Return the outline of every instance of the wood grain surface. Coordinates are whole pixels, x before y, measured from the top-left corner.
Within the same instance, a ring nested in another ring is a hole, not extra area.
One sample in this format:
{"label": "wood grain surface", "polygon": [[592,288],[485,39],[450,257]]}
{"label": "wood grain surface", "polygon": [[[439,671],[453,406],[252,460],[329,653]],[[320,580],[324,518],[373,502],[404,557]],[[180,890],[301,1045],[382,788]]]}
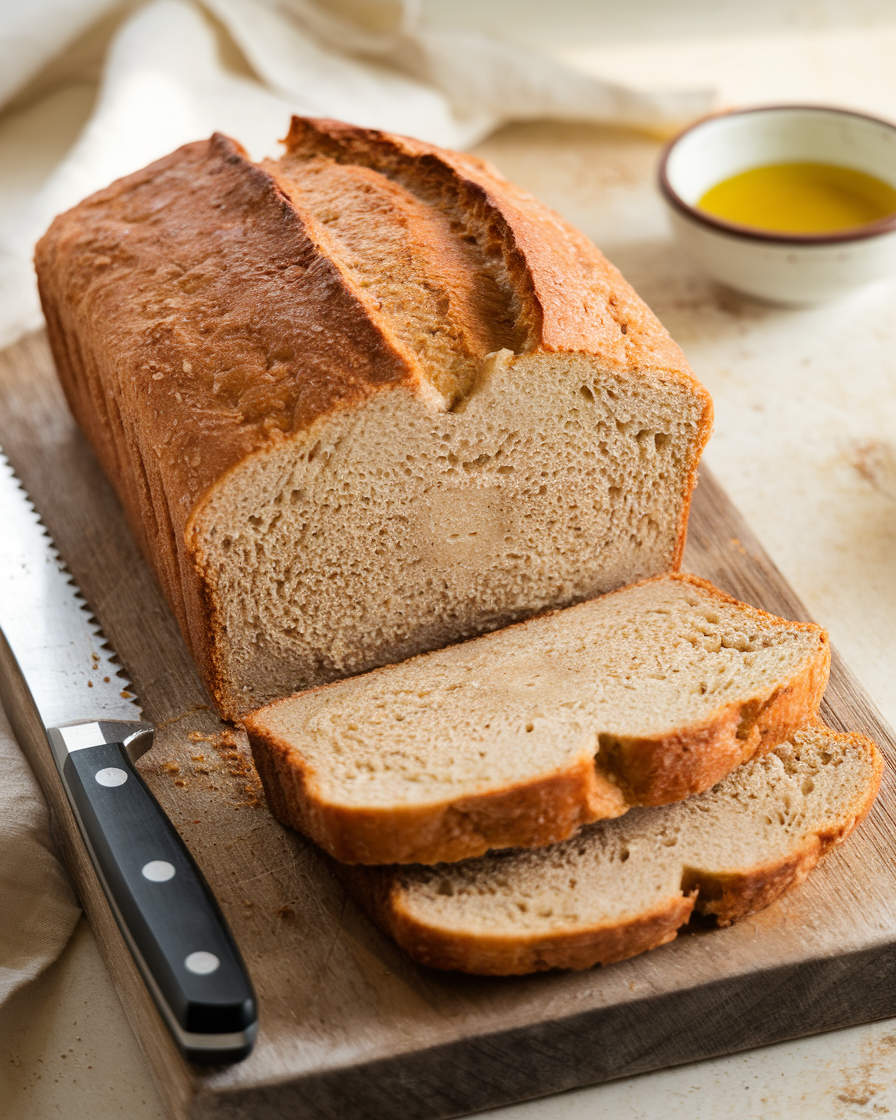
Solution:
{"label": "wood grain surface", "polygon": [[[60,843],[125,1008],[173,1116],[230,1120],[393,1118],[431,1120],[896,1014],[896,863],[893,859],[896,742],[836,654],[823,714],[833,727],[867,732],[880,742],[890,763],[876,807],[849,843],[833,853],[803,886],[765,911],[729,929],[692,931],[652,953],[604,969],[503,979],[443,974],[413,964],[354,907],[314,846],[275,823],[266,810],[244,737],[218,720],[170,614],[126,527],[118,503],[66,410],[43,335],[37,333],[0,356],[0,443],[26,486],[158,732],[140,769],[202,867],[227,916],[253,976],[260,1002],[260,1037],[252,1057],[234,1066],[199,1068],[181,1061],[138,976],[84,854],[49,758],[35,763],[53,810]],[[738,597],[787,617],[806,618],[806,612],[705,468],[692,511],[686,566]]]}

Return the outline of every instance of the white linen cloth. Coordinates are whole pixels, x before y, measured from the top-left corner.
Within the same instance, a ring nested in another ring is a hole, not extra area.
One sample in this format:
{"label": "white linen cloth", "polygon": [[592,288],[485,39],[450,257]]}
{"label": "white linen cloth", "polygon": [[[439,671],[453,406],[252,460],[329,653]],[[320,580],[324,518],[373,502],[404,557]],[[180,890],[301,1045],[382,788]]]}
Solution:
{"label": "white linen cloth", "polygon": [[72,933],[80,912],[67,876],[57,857],[50,833],[47,809],[38,785],[14,738],[4,713],[0,707],[0,883],[0,1002],[36,976],[57,957]]}
{"label": "white linen cloth", "polygon": [[641,93],[590,77],[552,59],[470,33],[427,30],[411,0],[156,0],[141,4],[119,0],[4,0],[0,5],[0,109],[18,95],[33,119],[23,121],[18,147],[0,144],[0,177],[15,163],[39,131],[79,98],[90,97],[84,74],[71,68],[42,99],[27,98],[27,88],[50,62],[100,20],[120,20],[108,44],[96,99],[82,132],[35,192],[0,214],[0,347],[41,323],[31,264],[33,244],[55,215],[93,191],[188,142],[221,130],[241,141],[255,158],[276,154],[291,113],[331,117],[408,134],[448,147],[466,148],[508,120],[543,118],[583,119],[667,132],[710,108],[709,92]]}
{"label": "white linen cloth", "polygon": [[[667,132],[710,108],[710,93],[647,94],[602,82],[548,58],[466,32],[431,31],[422,22],[412,0],[237,0],[0,0],[0,111],[7,110],[0,120],[0,347],[42,323],[31,262],[34,243],[55,215],[95,190],[186,143],[219,130],[240,139],[254,158],[276,154],[292,113],[330,117],[407,134],[457,149],[469,146],[508,120],[542,118],[582,119]],[[4,720],[0,731],[0,1002],[59,955],[79,913],[64,873],[52,851],[45,806]]]}

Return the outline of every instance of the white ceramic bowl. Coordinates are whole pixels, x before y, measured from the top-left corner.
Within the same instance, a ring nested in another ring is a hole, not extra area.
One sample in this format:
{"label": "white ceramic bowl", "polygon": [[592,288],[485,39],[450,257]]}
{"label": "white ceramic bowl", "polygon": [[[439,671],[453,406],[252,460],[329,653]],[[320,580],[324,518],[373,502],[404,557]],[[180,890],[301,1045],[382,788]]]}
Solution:
{"label": "white ceramic bowl", "polygon": [[896,189],[896,126],[884,121],[840,109],[806,106],[777,106],[732,112],[706,119],[687,129],[668,145],[659,164],[660,189],[669,209],[674,232],[684,251],[713,278],[743,293],[779,304],[801,306],[826,302],[896,272],[896,215],[842,232],[819,234],[784,234],[722,220],[697,209],[696,204],[707,190],[724,179],[757,166],[790,161],[823,162],[845,166],[874,175]]}

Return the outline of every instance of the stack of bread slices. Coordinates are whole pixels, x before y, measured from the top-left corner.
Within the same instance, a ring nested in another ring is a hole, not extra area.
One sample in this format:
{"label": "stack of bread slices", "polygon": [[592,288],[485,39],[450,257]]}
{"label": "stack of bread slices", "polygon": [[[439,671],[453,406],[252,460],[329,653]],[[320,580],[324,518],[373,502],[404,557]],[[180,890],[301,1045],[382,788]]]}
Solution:
{"label": "stack of bread slices", "polygon": [[881,755],[866,738],[834,734],[816,720],[830,661],[825,632],[740,604],[698,578],[678,574],[696,468],[711,427],[711,401],[661,324],[587,238],[479,160],[403,138],[332,122],[294,119],[281,160],[255,163],[227,137],[189,145],[57,217],[38,247],[36,262],[51,344],[67,399],[114,484],[222,715],[245,723],[272,812],[329,851],[356,897],[414,958],[437,967],[498,974],[609,963],[670,940],[695,909],[726,924],[767,904],[799,879],[867,813],[880,781]]}
{"label": "stack of bread slices", "polygon": [[445,649],[273,703],[244,720],[272,811],[343,862],[342,878],[376,921],[416,960],[441,968],[499,975],[613,962],[671,940],[695,909],[725,925],[766,905],[801,879],[867,813],[880,782],[881,755],[870,739],[833,733],[816,719],[830,664],[827,637],[818,626],[789,622],[735,601],[698,578],[674,574],[643,581],[596,599]]}

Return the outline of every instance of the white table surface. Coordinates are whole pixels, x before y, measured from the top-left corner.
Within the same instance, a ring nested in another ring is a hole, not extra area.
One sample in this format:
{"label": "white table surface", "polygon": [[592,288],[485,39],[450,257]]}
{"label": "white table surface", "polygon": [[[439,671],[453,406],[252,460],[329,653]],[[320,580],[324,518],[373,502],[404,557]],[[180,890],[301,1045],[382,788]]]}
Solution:
{"label": "white table surface", "polygon": [[[789,311],[766,308],[725,292],[697,274],[675,251],[652,180],[658,145],[647,138],[584,126],[535,124],[510,127],[481,145],[481,152],[584,229],[627,276],[672,332],[716,401],[716,428],[706,459],[815,618],[822,623],[888,719],[896,725],[896,316],[896,280],[824,309]],[[473,26],[551,49],[598,73],[644,86],[715,85],[724,104],[804,100],[851,106],[896,119],[896,8],[891,0],[782,2],[757,0],[748,5],[703,0],[619,2],[423,0],[424,9],[435,22]],[[498,1120],[574,1120],[611,1115],[617,1120],[702,1119],[829,1120],[896,1113],[896,1019],[564,1094],[483,1114]],[[0,1008],[0,1116],[7,1120],[109,1120],[163,1120],[164,1111],[87,925],[83,919],[64,954],[46,973]],[[0,163],[0,200],[35,185],[85,117],[91,91],[80,87],[56,98],[60,108],[34,137],[32,162],[26,167]],[[0,155],[23,121],[0,115]]]}

